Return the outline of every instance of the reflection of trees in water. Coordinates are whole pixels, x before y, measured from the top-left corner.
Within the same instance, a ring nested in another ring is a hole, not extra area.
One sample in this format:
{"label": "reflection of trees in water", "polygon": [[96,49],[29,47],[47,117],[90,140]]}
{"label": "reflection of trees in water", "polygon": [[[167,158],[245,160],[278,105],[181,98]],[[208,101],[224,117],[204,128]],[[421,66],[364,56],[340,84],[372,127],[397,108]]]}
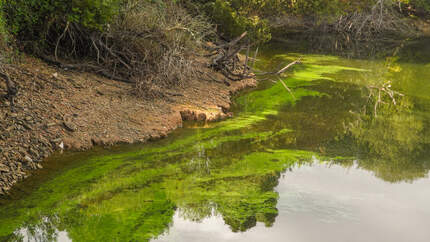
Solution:
{"label": "reflection of trees in water", "polygon": [[388,56],[398,56],[402,62],[428,63],[430,58],[430,38],[420,38],[415,40],[407,39],[375,39],[371,41],[363,41],[354,39],[354,37],[348,34],[326,34],[316,35],[311,33],[309,34],[303,33],[305,34],[294,35],[290,36],[290,40],[287,44],[291,45],[294,51],[300,50],[309,53],[317,53],[341,56],[348,58],[368,58],[373,59],[384,58]]}
{"label": "reflection of trees in water", "polygon": [[355,40],[352,35],[345,33],[341,34],[324,34],[320,35],[310,34],[302,34],[297,36],[293,36],[293,39],[297,41],[306,43],[308,46],[307,50],[310,50],[314,53],[334,54],[348,58],[375,58],[389,56],[403,47],[406,40],[384,39],[377,39],[370,41]]}
{"label": "reflection of trees in water", "polygon": [[194,221],[201,221],[206,218],[216,215],[221,216],[226,224],[230,226],[231,230],[235,232],[241,231],[245,231],[255,226],[257,222],[263,223],[267,226],[272,226],[279,212],[276,207],[278,195],[274,190],[278,183],[280,173],[274,172],[266,174],[235,177],[229,177],[198,185],[195,189],[187,192],[186,195],[177,198],[179,208],[179,214],[182,218]]}
{"label": "reflection of trees in water", "polygon": [[241,231],[245,231],[255,226],[257,222],[263,223],[268,227],[272,226],[278,214],[278,210],[276,209],[278,194],[273,189],[278,184],[279,174],[268,174],[261,177],[246,178],[250,181],[243,180],[239,183],[255,186],[251,184],[254,184],[259,187],[253,193],[245,194],[238,196],[233,196],[226,199],[223,199],[217,202],[219,207],[217,209],[224,219],[225,223],[229,225],[233,232]]}
{"label": "reflection of trees in water", "polygon": [[216,204],[213,203],[207,200],[203,200],[201,201],[197,200],[197,201],[188,202],[185,204],[181,204],[181,205],[178,210],[179,216],[184,219],[187,220],[197,222],[202,222],[204,219],[212,217],[217,215]]}
{"label": "reflection of trees in water", "polygon": [[[373,113],[373,103],[369,103],[370,108],[365,109],[363,113],[358,116],[356,121],[351,123],[348,130],[363,152],[363,157],[360,158],[359,165],[364,168],[374,171],[377,176],[387,181],[394,182],[406,180],[410,181],[427,175],[429,168],[428,161],[419,161],[426,152],[424,147],[429,145],[425,142],[428,131],[422,118],[417,116],[416,111],[412,102],[408,97],[402,97],[397,99],[396,105],[390,102],[389,98],[385,98],[385,103],[379,107],[377,117]],[[376,96],[372,102],[376,102]]]}
{"label": "reflection of trees in water", "polygon": [[39,223],[35,224],[29,223],[23,226],[23,228],[13,234],[7,241],[40,241],[53,242],[58,240],[59,233],[58,226],[60,219],[56,215],[48,217],[42,217]]}
{"label": "reflection of trees in water", "polygon": [[428,122],[422,114],[430,110],[424,110],[415,103],[423,102],[418,97],[406,96],[391,90],[391,80],[394,78],[398,79],[397,85],[407,85],[405,91],[410,90],[413,84],[413,80],[417,78],[411,70],[404,70],[397,62],[398,58],[394,57],[386,58],[385,68],[381,68],[378,73],[373,72],[371,77],[367,79],[367,88],[363,88],[363,98],[367,100],[361,111],[356,113],[356,118],[354,122],[350,122],[348,128],[349,133],[361,149],[362,156],[359,161],[359,165],[364,168],[374,171],[377,176],[387,181],[394,182],[407,180],[409,181],[426,176],[428,174],[429,166],[428,161],[423,160],[425,154],[429,152],[424,148],[429,146],[426,136],[430,136]]}

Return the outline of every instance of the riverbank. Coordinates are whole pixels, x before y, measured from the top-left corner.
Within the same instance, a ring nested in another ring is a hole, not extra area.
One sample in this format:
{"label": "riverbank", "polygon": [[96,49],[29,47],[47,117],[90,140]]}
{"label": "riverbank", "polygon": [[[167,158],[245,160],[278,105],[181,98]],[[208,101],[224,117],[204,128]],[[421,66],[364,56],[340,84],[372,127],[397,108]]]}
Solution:
{"label": "riverbank", "polygon": [[[97,145],[102,146],[106,145],[139,143],[164,137],[177,128],[182,126],[184,120],[194,120],[203,122],[220,120],[232,115],[228,112],[231,102],[231,96],[239,90],[256,85],[256,80],[250,79],[234,82],[218,82],[203,80],[192,80],[183,87],[175,87],[167,91],[165,97],[151,100],[140,98],[133,94],[133,85],[107,79],[91,73],[78,72],[52,67],[37,59],[28,57],[10,75],[19,85],[19,93],[16,99],[16,112],[11,112],[10,103],[2,101],[0,108],[0,194],[5,194],[15,184],[30,175],[32,170],[43,168],[43,161],[53,153],[62,149],[75,150],[85,150]],[[215,80],[225,80],[222,75],[208,69]]]}

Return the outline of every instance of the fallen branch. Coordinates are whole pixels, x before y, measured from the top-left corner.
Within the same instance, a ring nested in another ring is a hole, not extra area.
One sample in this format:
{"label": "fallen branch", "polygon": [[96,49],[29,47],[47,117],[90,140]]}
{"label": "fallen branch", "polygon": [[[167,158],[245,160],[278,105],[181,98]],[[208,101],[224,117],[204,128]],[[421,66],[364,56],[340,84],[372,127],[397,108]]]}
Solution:
{"label": "fallen branch", "polygon": [[240,35],[240,36],[228,43],[221,45],[210,48],[212,50],[216,50],[228,48],[234,46],[247,35],[247,32],[245,32]]}
{"label": "fallen branch", "polygon": [[287,65],[277,72],[275,73],[278,75],[282,74],[284,72],[294,65],[296,64],[300,64],[301,63],[301,59],[300,59],[298,60],[297,60]]}
{"label": "fallen branch", "polygon": [[130,83],[134,84],[135,82],[134,80],[122,78],[115,75],[111,73],[106,69],[104,69],[99,66],[93,65],[89,63],[77,64],[63,63],[60,61],[55,60],[48,56],[40,56],[41,59],[50,64],[53,65],[57,66],[64,69],[76,70],[81,71],[89,71],[94,72],[100,75],[113,80],[126,83]]}
{"label": "fallen branch", "polygon": [[11,109],[13,112],[14,110],[14,99],[17,94],[18,94],[18,90],[15,84],[10,78],[8,74],[5,70],[1,70],[3,71],[0,71],[0,78],[4,80],[6,82],[7,92],[6,96],[10,103]]}
{"label": "fallen branch", "polygon": [[291,90],[279,76],[278,75],[278,79],[282,84],[285,88],[287,90],[288,90],[293,97],[295,99],[296,99],[292,91]]}

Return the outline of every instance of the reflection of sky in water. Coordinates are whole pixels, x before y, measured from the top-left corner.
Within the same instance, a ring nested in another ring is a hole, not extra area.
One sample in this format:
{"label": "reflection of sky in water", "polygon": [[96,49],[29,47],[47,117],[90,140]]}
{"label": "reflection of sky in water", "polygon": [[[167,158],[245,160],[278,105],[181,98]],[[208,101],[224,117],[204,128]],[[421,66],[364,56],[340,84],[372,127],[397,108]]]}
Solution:
{"label": "reflection of sky in water", "polygon": [[173,225],[168,232],[154,241],[188,241],[203,241],[207,242],[216,241],[290,241],[294,242],[307,241],[337,241],[341,242],[350,241],[403,241],[426,242],[430,241],[430,179],[426,178],[410,183],[400,183],[394,184],[385,182],[367,171],[354,168],[345,168],[335,165],[330,166],[316,163],[314,165],[294,168],[292,172],[288,172],[282,177],[276,190],[280,196],[278,203],[279,214],[273,227],[267,229],[262,223],[244,233],[233,233],[220,216],[214,216],[204,220],[200,223],[184,220],[176,213]]}

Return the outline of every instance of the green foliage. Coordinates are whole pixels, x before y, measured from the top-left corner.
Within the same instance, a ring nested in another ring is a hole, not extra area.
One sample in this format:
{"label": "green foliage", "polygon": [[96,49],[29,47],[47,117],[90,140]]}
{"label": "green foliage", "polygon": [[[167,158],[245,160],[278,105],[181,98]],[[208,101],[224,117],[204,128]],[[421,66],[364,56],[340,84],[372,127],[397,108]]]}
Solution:
{"label": "green foliage", "polygon": [[[3,13],[3,11],[0,11],[0,51],[4,52],[3,51],[7,48],[6,47],[8,40],[9,34],[7,30],[6,23]],[[4,0],[0,0],[0,9],[2,9],[3,8]],[[2,55],[3,54],[0,54],[0,59]]]}
{"label": "green foliage", "polygon": [[226,37],[231,39],[236,37],[242,34],[243,32],[248,31],[248,36],[252,42],[263,43],[269,41],[271,37],[268,24],[266,20],[262,19],[259,15],[253,14],[244,6],[237,3],[239,1],[227,1],[217,0],[206,5],[206,6],[212,19],[219,27],[220,32]]}
{"label": "green foliage", "polygon": [[310,16],[336,16],[350,12],[355,11],[361,11],[369,8],[374,5],[374,0],[356,0],[352,1],[338,0],[286,0],[284,5],[286,12],[294,14]]}
{"label": "green foliage", "polygon": [[59,35],[64,29],[67,22],[78,24],[90,29],[102,30],[111,19],[118,11],[121,0],[7,0],[3,7],[8,24],[11,31],[19,40],[35,40],[44,41],[51,30]]}
{"label": "green foliage", "polygon": [[409,6],[416,12],[423,14],[424,13],[428,15],[430,15],[430,1],[426,0],[400,0],[398,1]]}
{"label": "green foliage", "polygon": [[[379,2],[376,0],[230,0],[226,1],[216,0],[206,1],[209,6],[209,14],[214,22],[219,25],[219,30],[228,38],[233,38],[239,35],[246,30],[251,33],[251,40],[259,42],[264,42],[271,39],[271,30],[268,21],[273,21],[275,16],[288,17],[303,17],[312,23],[316,25],[323,23],[332,23],[338,21],[340,16],[346,16],[353,15],[360,12],[364,14],[371,12],[373,7]],[[422,16],[424,11],[430,15],[430,1],[426,0],[401,0],[401,2],[413,9],[413,12]],[[396,11],[399,1],[395,0],[383,0],[383,5],[388,9]]]}

